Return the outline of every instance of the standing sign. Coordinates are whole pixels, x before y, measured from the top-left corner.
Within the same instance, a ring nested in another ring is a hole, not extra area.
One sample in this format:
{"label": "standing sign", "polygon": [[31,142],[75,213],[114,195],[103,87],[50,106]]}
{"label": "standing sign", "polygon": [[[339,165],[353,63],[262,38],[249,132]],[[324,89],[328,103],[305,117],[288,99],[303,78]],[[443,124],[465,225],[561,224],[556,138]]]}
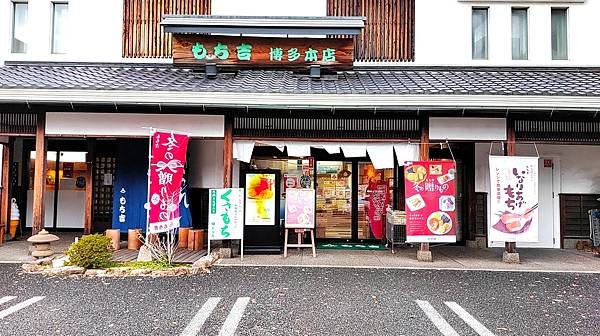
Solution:
{"label": "standing sign", "polygon": [[379,239],[383,238],[383,217],[389,202],[388,184],[384,181],[379,180],[369,183],[366,193],[368,198],[368,211],[367,213],[369,221],[369,226],[374,238]]}
{"label": "standing sign", "polygon": [[287,194],[285,208],[285,228],[296,228],[313,229],[315,224],[315,189],[287,189]]}
{"label": "standing sign", "polygon": [[223,189],[209,189],[209,229],[208,235],[210,240],[225,240],[242,239],[243,235],[243,215],[244,189],[240,188],[227,188]]}
{"label": "standing sign", "polygon": [[267,225],[271,226],[276,225],[275,220],[275,213],[276,209],[275,198],[276,175],[267,173],[246,173],[246,203],[245,224],[250,226],[255,225]]}
{"label": "standing sign", "polygon": [[489,160],[490,166],[491,190],[490,205],[490,221],[488,225],[488,241],[521,242],[538,242],[538,157],[490,156]]}
{"label": "standing sign", "polygon": [[150,161],[150,165],[148,177],[148,227],[150,233],[158,233],[172,230],[180,226],[180,218],[179,206],[181,194],[181,187],[184,170],[184,164],[186,160],[186,155],[188,139],[188,135],[173,132],[155,131],[151,138]]}
{"label": "standing sign", "polygon": [[407,241],[415,243],[424,242],[456,242],[456,230],[455,175],[456,171],[454,161],[420,161],[416,162],[407,162],[405,166],[406,221]]}
{"label": "standing sign", "polygon": [[209,189],[209,196],[208,239],[208,254],[210,254],[210,244],[211,240],[241,240],[241,257],[243,260],[244,246],[243,240],[244,222],[243,214],[244,212],[244,188],[224,188],[222,189]]}

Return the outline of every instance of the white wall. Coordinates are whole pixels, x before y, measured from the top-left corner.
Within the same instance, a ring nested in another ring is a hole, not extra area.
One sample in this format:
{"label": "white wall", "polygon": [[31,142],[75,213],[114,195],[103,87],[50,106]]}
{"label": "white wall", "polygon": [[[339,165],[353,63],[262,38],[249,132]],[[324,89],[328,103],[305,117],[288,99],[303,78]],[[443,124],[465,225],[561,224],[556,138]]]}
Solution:
{"label": "white wall", "polygon": [[0,4],[0,65],[6,60],[19,61],[53,61],[76,62],[166,62],[171,60],[149,59],[122,59],[121,52],[123,9],[123,0],[68,0],[69,34],[68,46],[69,50],[67,54],[51,54],[52,10],[52,0],[28,0],[28,20],[29,36],[26,54],[14,54],[10,52],[11,43],[12,9],[12,1],[2,0]]}
{"label": "white wall", "polygon": [[[564,65],[577,66],[589,66],[600,65],[600,43],[595,43],[597,33],[600,29],[600,22],[596,13],[600,13],[600,0],[574,1],[498,1],[422,0],[416,0],[415,26],[415,63],[406,64],[428,65],[529,66],[547,65],[560,66]],[[554,7],[568,7],[569,61],[553,61],[551,56],[550,23],[550,9]],[[529,7],[529,60],[512,60],[511,47],[511,6]],[[473,6],[482,7],[489,7],[488,24],[489,60],[471,60],[471,10]]]}
{"label": "white wall", "polygon": [[326,0],[304,0],[302,1],[290,0],[212,0],[211,9],[213,15],[233,15],[256,16],[326,16]]}
{"label": "white wall", "polygon": [[[600,146],[568,145],[537,145],[540,156],[558,156],[560,159],[560,177],[561,183],[559,193],[600,193],[600,166],[599,162],[600,154]],[[476,144],[475,153],[475,162],[476,166],[475,175],[475,186],[476,192],[489,192],[489,169],[488,156],[490,149],[490,144]],[[517,145],[517,155],[528,156],[536,156],[535,148],[531,145]],[[495,144],[492,153],[496,155],[502,155],[502,151],[499,144]]]}
{"label": "white wall", "polygon": [[191,140],[189,144],[189,160],[188,158],[190,177],[189,186],[192,188],[221,188],[223,185],[223,151],[224,149],[223,140]]}
{"label": "white wall", "polygon": [[150,127],[165,129],[188,133],[192,137],[222,138],[224,134],[224,116],[218,115],[203,115],[181,114],[172,115],[158,114],[112,113],[96,113],[86,112],[82,113],[64,112],[48,112],[46,116],[46,134],[64,136],[148,136]]}

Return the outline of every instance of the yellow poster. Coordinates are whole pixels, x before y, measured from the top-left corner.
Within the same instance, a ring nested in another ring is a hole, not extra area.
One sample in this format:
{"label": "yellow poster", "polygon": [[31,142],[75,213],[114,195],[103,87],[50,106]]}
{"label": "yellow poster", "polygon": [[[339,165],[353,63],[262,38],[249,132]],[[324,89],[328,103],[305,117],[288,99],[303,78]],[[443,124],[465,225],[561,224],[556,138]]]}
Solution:
{"label": "yellow poster", "polygon": [[275,225],[275,192],[276,174],[248,173],[246,175],[246,204],[245,225]]}

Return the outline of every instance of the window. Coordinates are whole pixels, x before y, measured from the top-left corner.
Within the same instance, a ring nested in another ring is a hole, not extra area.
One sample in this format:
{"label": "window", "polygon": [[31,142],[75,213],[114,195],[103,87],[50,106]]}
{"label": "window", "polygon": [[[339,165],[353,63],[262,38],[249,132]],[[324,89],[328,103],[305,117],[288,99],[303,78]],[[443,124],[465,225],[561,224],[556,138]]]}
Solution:
{"label": "window", "polygon": [[488,8],[473,8],[472,13],[472,59],[488,59]]}
{"label": "window", "polygon": [[52,30],[52,53],[67,53],[67,27],[68,3],[53,3]]}
{"label": "window", "polygon": [[528,60],[528,12],[527,8],[512,8],[512,60]]}
{"label": "window", "polygon": [[26,53],[27,49],[27,32],[28,10],[28,4],[23,2],[13,2],[12,32],[12,40],[11,53]]}
{"label": "window", "polygon": [[552,60],[568,60],[568,38],[567,15],[567,8],[551,8],[551,33],[552,55]]}

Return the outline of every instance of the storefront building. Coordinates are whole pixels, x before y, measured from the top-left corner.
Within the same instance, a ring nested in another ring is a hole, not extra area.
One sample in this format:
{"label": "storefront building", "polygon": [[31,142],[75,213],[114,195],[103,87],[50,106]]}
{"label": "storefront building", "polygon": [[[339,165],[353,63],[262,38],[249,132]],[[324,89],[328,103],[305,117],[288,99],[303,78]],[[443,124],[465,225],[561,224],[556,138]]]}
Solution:
{"label": "storefront building", "polygon": [[[597,110],[600,105],[600,73],[594,60],[600,52],[571,38],[566,61],[559,38],[552,46],[539,44],[541,31],[532,31],[529,56],[516,60],[493,40],[488,41],[487,18],[506,19],[506,25],[489,30],[492,38],[510,33],[512,5],[492,2],[483,14],[467,1],[375,1],[356,8],[345,0],[324,0],[288,8],[275,4],[263,5],[270,17],[253,18],[241,16],[255,13],[240,2],[183,1],[190,7],[166,0],[142,10],[137,1],[109,1],[106,5],[123,14],[120,22],[109,22],[104,33],[80,22],[86,17],[109,15],[109,8],[71,8],[71,14],[90,37],[70,36],[71,53],[55,53],[35,37],[20,38],[21,21],[14,19],[11,31],[0,30],[16,43],[0,46],[6,50],[0,70],[0,132],[3,136],[2,223],[6,226],[10,199],[15,197],[24,215],[22,228],[82,229],[86,232],[100,232],[115,225],[114,198],[120,163],[133,153],[141,154],[151,127],[188,132],[192,138],[187,162],[189,195],[191,202],[191,226],[206,227],[207,189],[246,185],[245,173],[257,170],[278,170],[280,210],[285,202],[285,188],[307,186],[316,189],[316,238],[357,242],[383,239],[383,223],[376,223],[369,194],[378,187],[386,189],[385,205],[404,210],[403,162],[428,159],[455,160],[457,173],[457,243],[501,247],[505,243],[488,241],[490,181],[488,159],[490,155],[539,156],[540,241],[516,246],[558,248],[589,236],[586,211],[599,205],[600,187],[596,162],[600,132]],[[531,24],[541,25],[551,17],[560,18],[559,8],[537,3],[529,8]],[[587,22],[597,3],[570,3],[569,15]],[[482,27],[453,24],[435,6],[441,6],[468,22],[480,18]],[[20,18],[22,7],[11,2],[3,12]],[[428,26],[450,26],[443,40]],[[567,37],[578,32],[577,20],[571,19]],[[31,3],[31,16],[41,15],[37,4]],[[294,13],[303,17],[284,18]]]}

